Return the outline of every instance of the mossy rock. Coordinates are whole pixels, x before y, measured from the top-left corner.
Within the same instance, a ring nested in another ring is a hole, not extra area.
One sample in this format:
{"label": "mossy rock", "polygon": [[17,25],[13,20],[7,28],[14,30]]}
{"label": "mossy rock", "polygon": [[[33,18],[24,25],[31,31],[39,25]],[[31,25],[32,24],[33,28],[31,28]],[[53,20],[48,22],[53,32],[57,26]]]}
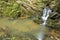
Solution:
{"label": "mossy rock", "polygon": [[47,26],[54,29],[60,29],[60,25],[59,24],[58,25],[56,21],[49,19],[47,22]]}

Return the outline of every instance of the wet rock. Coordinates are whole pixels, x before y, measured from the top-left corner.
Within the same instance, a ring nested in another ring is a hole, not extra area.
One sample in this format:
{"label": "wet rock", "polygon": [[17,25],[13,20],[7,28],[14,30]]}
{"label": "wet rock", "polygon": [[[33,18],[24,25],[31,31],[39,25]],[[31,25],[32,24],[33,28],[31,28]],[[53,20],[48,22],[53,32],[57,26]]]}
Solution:
{"label": "wet rock", "polygon": [[14,18],[9,18],[9,20],[13,21],[14,20],[16,19]]}

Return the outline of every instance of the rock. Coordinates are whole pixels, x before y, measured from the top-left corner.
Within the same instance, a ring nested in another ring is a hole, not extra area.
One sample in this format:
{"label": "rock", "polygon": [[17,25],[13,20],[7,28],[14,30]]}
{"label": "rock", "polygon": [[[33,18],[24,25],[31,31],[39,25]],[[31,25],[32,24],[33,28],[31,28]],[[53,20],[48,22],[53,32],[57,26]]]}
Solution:
{"label": "rock", "polygon": [[14,20],[16,19],[14,18],[9,18],[9,20],[13,21]]}
{"label": "rock", "polygon": [[[45,34],[47,35],[44,40],[60,40],[60,31],[59,33],[60,30],[50,29],[51,30],[47,33],[49,34]],[[58,37],[57,38],[57,36],[58,36]]]}

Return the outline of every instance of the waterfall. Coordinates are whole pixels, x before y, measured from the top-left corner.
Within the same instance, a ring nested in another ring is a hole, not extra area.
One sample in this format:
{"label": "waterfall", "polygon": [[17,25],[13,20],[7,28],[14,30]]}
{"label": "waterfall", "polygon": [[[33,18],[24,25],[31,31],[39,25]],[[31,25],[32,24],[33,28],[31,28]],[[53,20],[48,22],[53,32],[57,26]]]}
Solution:
{"label": "waterfall", "polygon": [[43,14],[42,17],[41,17],[43,22],[41,26],[40,32],[38,34],[38,40],[43,40],[44,36],[46,33],[46,22],[48,18],[50,13],[51,13],[51,9],[49,7],[45,7],[43,10]]}
{"label": "waterfall", "polygon": [[51,13],[51,9],[50,9],[47,7],[43,9],[43,13],[42,20],[43,21],[42,25],[46,25],[46,22],[48,18],[50,13]]}

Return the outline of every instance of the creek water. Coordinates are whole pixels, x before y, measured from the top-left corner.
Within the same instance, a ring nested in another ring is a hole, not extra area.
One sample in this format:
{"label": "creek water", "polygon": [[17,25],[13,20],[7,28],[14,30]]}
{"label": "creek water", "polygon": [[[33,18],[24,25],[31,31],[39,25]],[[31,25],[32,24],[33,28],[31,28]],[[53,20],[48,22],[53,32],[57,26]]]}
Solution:
{"label": "creek water", "polygon": [[46,22],[48,18],[50,13],[51,13],[51,9],[49,7],[45,7],[43,10],[43,14],[41,18],[42,18],[43,23],[41,24],[41,28],[39,33],[38,34],[37,38],[39,39],[37,40],[43,40],[45,35],[47,32],[48,28],[46,26],[47,23]]}

